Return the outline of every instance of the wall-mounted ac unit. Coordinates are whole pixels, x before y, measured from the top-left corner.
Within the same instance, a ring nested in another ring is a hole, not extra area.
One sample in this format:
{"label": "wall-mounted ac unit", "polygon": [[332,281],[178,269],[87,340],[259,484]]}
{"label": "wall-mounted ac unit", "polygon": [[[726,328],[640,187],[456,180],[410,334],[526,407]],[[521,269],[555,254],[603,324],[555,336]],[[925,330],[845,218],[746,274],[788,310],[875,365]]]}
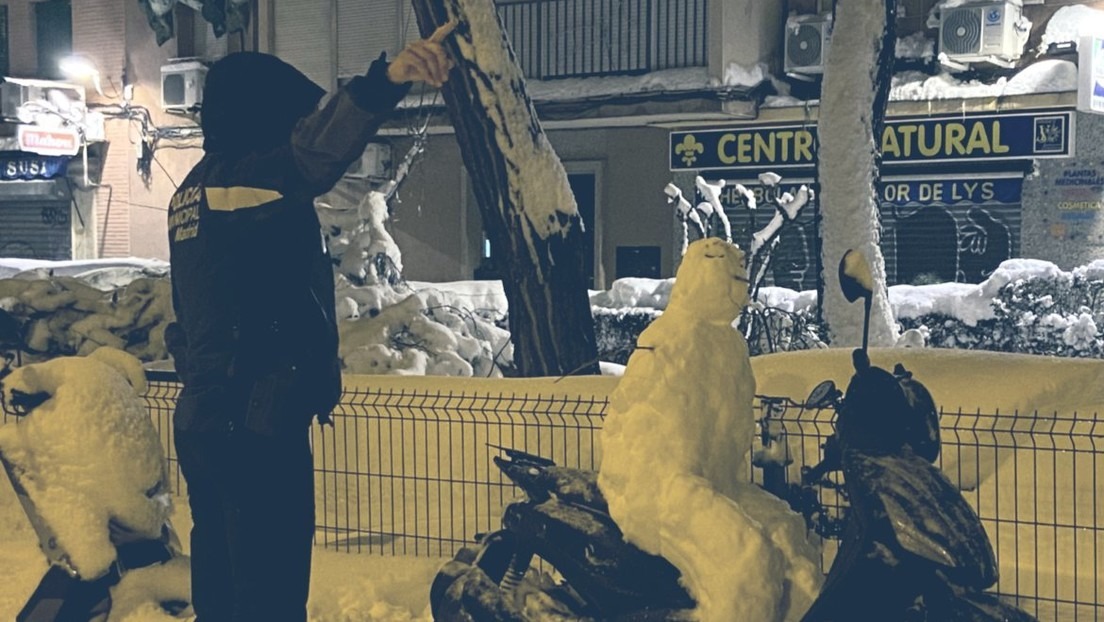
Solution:
{"label": "wall-mounted ac unit", "polygon": [[191,60],[168,64],[161,67],[161,105],[164,110],[181,112],[195,110],[202,102],[202,91],[207,69],[200,61]]}
{"label": "wall-mounted ac unit", "polygon": [[832,26],[831,13],[814,15],[792,16],[787,19],[785,30],[785,49],[784,66],[786,73],[796,77],[822,74],[828,46],[831,38]]}
{"label": "wall-mounted ac unit", "polygon": [[977,0],[963,4],[957,0],[945,0],[940,9],[939,35],[940,61],[951,68],[964,69],[972,63],[984,62],[1010,68],[1022,55],[1031,25],[1022,15],[1022,5],[1020,0],[981,1]]}

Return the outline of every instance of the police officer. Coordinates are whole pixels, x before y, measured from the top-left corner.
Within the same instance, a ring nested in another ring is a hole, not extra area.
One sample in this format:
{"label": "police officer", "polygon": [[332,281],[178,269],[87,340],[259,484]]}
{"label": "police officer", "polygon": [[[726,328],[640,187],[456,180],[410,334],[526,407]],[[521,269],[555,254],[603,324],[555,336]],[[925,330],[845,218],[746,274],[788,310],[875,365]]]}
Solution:
{"label": "police officer", "polygon": [[318,110],[324,90],[291,66],[273,56],[248,52],[231,54],[212,65],[206,77],[201,121],[205,154],[172,196],[168,216],[173,299],[177,323],[167,335],[183,385],[174,416],[175,446],[188,491],[194,525],[191,536],[193,602],[198,622],[305,621],[314,523],[313,461],[309,445],[309,425],[314,416],[324,420],[339,400],[341,386],[332,268],[312,199],[331,189],[417,80],[440,88],[453,64],[440,44],[456,24],[450,22],[427,39],[407,45],[390,64],[381,56],[363,76],[355,77]]}

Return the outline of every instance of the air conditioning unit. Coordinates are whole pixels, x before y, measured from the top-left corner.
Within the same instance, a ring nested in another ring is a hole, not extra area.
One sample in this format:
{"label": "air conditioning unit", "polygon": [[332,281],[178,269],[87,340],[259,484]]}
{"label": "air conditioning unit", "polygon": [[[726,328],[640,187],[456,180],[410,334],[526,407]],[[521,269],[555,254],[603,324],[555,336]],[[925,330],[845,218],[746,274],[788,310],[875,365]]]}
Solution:
{"label": "air conditioning unit", "polygon": [[345,173],[345,177],[357,179],[366,179],[376,181],[383,181],[391,178],[392,152],[390,144],[379,142],[373,142],[368,144],[364,152],[350,167]]}
{"label": "air conditioning unit", "polygon": [[793,16],[787,19],[785,31],[785,51],[784,64],[785,72],[794,77],[804,77],[823,73],[825,60],[832,31],[832,21],[830,13],[813,15]]}
{"label": "air conditioning unit", "polygon": [[192,111],[201,106],[203,86],[207,69],[200,61],[190,60],[168,64],[161,67],[161,102],[162,108],[168,111]]}
{"label": "air conditioning unit", "polygon": [[940,8],[939,33],[940,62],[953,69],[966,69],[972,63],[984,62],[1010,68],[1021,57],[1032,25],[1022,16],[1022,4],[1020,0],[978,1],[945,0]]}

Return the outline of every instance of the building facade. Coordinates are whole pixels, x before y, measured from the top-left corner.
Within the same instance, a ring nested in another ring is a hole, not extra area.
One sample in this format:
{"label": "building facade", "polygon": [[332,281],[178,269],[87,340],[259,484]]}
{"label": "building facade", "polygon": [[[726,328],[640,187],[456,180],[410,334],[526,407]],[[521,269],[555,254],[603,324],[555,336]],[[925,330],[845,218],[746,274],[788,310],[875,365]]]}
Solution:
{"label": "building facade", "polygon": [[[603,288],[621,276],[671,277],[677,267],[682,230],[662,190],[674,181],[689,198],[695,195],[695,177],[727,182],[721,196],[738,242],[743,244],[774,215],[772,207],[751,211],[735,188],[738,182],[762,196],[759,174],[772,171],[784,176],[779,192],[816,184],[817,75],[786,75],[805,49],[797,31],[803,23],[817,25],[830,2],[805,1],[703,0],[503,0],[498,7],[544,128],[567,169],[593,247],[592,287]],[[1050,260],[1067,269],[1104,256],[1104,227],[1097,224],[1103,197],[1096,135],[1101,123],[1097,115],[1078,111],[1075,79],[1058,88],[981,90],[961,96],[943,93],[891,101],[881,147],[886,160],[879,192],[883,244],[891,283],[980,282],[1004,259],[1021,256]],[[471,184],[439,97],[425,96],[385,133],[395,158],[406,151],[410,126],[430,125],[425,155],[417,162],[395,208],[392,223],[409,279],[450,280],[496,275],[492,252],[484,241]],[[394,52],[417,31],[411,9],[403,0],[363,3],[335,0],[305,24],[293,2],[280,2],[268,18],[266,47],[331,86],[361,71],[380,49]],[[902,40],[931,43],[926,59],[904,52],[899,68],[963,84],[1004,84],[1036,63],[1062,61],[1056,73],[1071,72],[1077,57],[1039,48],[1052,15],[1071,4],[1104,9],[1104,2],[971,2],[983,21],[991,8],[1017,12],[1023,19],[1008,26],[1022,29],[1019,57],[1003,63],[976,63],[965,72],[942,68],[933,56],[956,42],[941,39],[937,0],[901,0],[897,27]],[[814,199],[781,238],[768,282],[804,289],[815,287],[819,269],[818,205]],[[781,83],[793,93],[790,97],[771,97]],[[761,71],[777,78],[760,82]]]}
{"label": "building facade", "polygon": [[[175,9],[177,37],[159,47],[140,3],[117,0],[1,0],[0,65],[4,78],[4,115],[0,129],[0,255],[54,260],[123,257],[167,258],[166,207],[175,186],[201,156],[194,115],[168,114],[161,107],[161,68],[178,57],[218,58],[236,44],[228,37],[214,38],[210,27],[188,7]],[[21,134],[76,141],[55,149],[18,140]],[[60,94],[73,100],[61,116],[53,107]],[[66,59],[77,59],[78,71],[63,71]]]}
{"label": "building facade", "polygon": [[[772,215],[771,210],[750,210],[734,186],[738,182],[763,196],[757,177],[768,171],[783,175],[782,191],[816,183],[817,75],[788,71],[831,42],[823,38],[806,45],[801,25],[818,27],[828,3],[816,0],[498,0],[499,10],[546,132],[564,164],[589,233],[592,287],[604,288],[621,276],[671,277],[678,265],[682,230],[662,190],[671,181],[693,198],[696,177],[727,182],[721,198],[741,244]],[[83,88],[82,148],[74,155],[44,156],[19,149],[19,119],[6,115],[0,133],[6,139],[0,193],[0,254],[60,257],[167,256],[164,205],[178,182],[201,155],[193,114],[170,114],[161,108],[161,68],[184,56],[209,62],[236,48],[275,52],[330,90],[362,72],[382,50],[393,55],[418,32],[409,0],[256,0],[248,31],[219,38],[184,2],[174,9],[175,37],[159,46],[140,3],[100,0],[0,0],[5,45],[0,45],[0,70],[14,79],[59,80],[56,58],[70,52],[92,60],[99,70],[102,95],[88,82],[67,78],[56,88]],[[886,164],[879,192],[887,266],[892,282],[979,281],[1005,257],[1045,258],[1067,269],[1103,256],[1104,225],[1098,224],[1104,181],[1097,139],[1100,116],[1078,111],[1075,87],[1041,92],[1008,90],[964,97],[926,95],[890,102],[887,133],[880,138]],[[390,222],[410,280],[453,280],[496,276],[493,253],[486,243],[469,178],[439,93],[415,92],[372,149],[372,169],[383,176],[410,149],[412,128],[426,127],[425,148],[400,191]],[[1038,52],[1052,15],[1071,4],[1104,10],[1102,2],[970,0],[982,8],[1014,4],[1032,24],[1020,58],[1001,68],[982,63],[971,73],[953,73],[962,83],[1007,81],[1041,61],[1077,58]],[[819,269],[818,205],[813,200],[779,242],[770,281],[797,288],[814,287]],[[899,37],[939,46],[938,0],[900,0]],[[337,191],[352,202],[372,185],[371,174],[352,174]],[[924,62],[905,54],[903,69],[945,75],[929,55]],[[36,236],[51,240],[46,251],[26,248]]]}

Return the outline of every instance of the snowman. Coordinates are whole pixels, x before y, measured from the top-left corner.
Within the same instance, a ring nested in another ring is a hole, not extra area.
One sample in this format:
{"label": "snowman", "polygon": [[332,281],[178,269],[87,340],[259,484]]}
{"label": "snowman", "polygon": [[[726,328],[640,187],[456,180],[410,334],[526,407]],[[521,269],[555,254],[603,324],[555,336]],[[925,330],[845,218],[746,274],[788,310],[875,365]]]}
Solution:
{"label": "snowman", "polygon": [[636,349],[611,399],[601,437],[603,453],[598,483],[608,501],[611,514],[628,540],[648,552],[664,556],[681,571],[683,584],[698,603],[695,613],[703,622],[730,622],[734,620],[780,621],[799,620],[819,592],[821,577],[818,546],[808,540],[804,520],[782,501],[751,483],[749,471],[755,424],[753,405],[755,388],[746,341],[733,324],[748,301],[748,282],[743,253],[737,246],[713,237],[691,243],[679,268],[667,309],[640,335]]}
{"label": "snowman", "polygon": [[71,569],[87,581],[107,574],[116,556],[115,540],[158,539],[168,522],[172,507],[161,444],[141,396],[146,386],[142,363],[129,353],[103,346],[87,356],[62,357],[18,368],[3,379],[4,400],[9,404],[19,395],[40,395],[46,398],[18,421],[0,425],[0,451],[11,474],[30,499],[38,516],[52,531],[56,541],[42,544],[60,549]]}

